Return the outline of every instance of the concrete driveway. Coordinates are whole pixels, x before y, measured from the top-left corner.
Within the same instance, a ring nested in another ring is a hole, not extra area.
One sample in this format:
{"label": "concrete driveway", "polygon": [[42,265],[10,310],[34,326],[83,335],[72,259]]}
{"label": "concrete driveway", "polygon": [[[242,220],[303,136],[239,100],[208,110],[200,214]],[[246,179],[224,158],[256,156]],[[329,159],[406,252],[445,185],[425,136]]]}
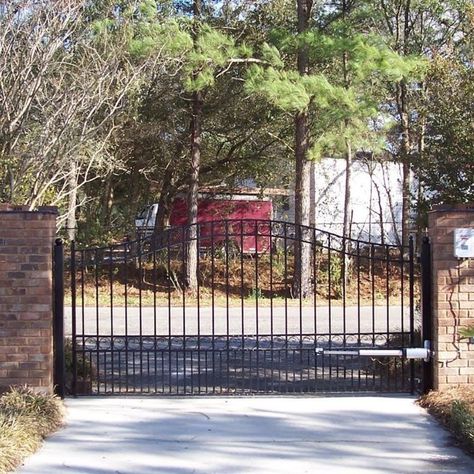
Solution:
{"label": "concrete driveway", "polygon": [[248,398],[109,398],[74,398],[67,401],[68,412],[66,428],[48,439],[39,453],[31,457],[19,471],[24,474],[79,473],[83,474],[220,473],[269,473],[273,474],[334,473],[474,473],[474,461],[452,445],[449,435],[408,397],[340,397],[322,398],[270,397]]}

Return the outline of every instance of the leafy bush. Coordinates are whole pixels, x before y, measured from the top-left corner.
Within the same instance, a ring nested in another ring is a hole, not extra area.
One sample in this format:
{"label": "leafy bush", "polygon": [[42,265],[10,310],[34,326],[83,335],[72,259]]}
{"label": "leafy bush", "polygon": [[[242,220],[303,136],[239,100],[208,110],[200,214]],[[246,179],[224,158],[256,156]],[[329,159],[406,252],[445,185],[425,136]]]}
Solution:
{"label": "leafy bush", "polygon": [[464,443],[474,446],[474,415],[469,408],[466,402],[459,400],[453,400],[451,408],[451,412],[450,423],[451,429],[461,437]]}

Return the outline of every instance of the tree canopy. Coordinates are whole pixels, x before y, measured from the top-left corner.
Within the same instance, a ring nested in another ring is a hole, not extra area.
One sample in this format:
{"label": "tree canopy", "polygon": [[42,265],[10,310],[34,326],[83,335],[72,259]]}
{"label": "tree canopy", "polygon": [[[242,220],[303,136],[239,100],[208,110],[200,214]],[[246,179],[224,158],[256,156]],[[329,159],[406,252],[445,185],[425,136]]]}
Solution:
{"label": "tree canopy", "polygon": [[[352,157],[360,151],[382,160],[398,161],[404,165],[404,210],[406,214],[419,203],[462,202],[474,199],[473,126],[473,6],[468,0],[331,1],[289,0],[236,0],[214,1],[132,0],[89,2],[54,0],[47,2],[26,1],[1,3],[0,15],[0,200],[34,207],[47,204],[60,206],[60,224],[73,237],[89,242],[108,239],[115,231],[118,238],[133,221],[133,216],[144,203],[161,202],[164,212],[177,194],[189,191],[193,105],[199,103],[199,164],[196,177],[200,186],[223,184],[230,188],[250,178],[259,186],[293,187],[303,168],[294,167],[299,158],[303,164],[327,155],[346,157],[349,173]],[[424,192],[412,196],[410,182],[414,173]],[[345,191],[350,206],[350,189]]]}

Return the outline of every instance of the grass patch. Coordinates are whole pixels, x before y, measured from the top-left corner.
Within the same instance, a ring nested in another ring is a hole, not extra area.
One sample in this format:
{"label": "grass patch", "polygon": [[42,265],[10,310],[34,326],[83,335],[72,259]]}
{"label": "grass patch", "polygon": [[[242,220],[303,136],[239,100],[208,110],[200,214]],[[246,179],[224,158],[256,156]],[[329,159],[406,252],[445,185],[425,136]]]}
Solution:
{"label": "grass patch", "polygon": [[0,473],[8,473],[15,469],[25,457],[35,452],[41,444],[43,439],[61,426],[63,417],[63,406],[61,401],[54,395],[37,394],[27,387],[14,387],[0,397]]}
{"label": "grass patch", "polygon": [[432,392],[421,397],[419,401],[420,406],[424,407],[433,415],[441,421],[453,434],[463,447],[467,449],[469,452],[474,453],[474,388],[455,388],[450,390],[441,392]]}

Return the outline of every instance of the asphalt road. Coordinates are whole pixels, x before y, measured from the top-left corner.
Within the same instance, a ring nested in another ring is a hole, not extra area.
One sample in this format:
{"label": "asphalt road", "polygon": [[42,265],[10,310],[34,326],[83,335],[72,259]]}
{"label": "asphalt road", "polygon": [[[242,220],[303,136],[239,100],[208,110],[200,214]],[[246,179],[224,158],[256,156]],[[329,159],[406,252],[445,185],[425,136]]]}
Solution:
{"label": "asphalt road", "polygon": [[[198,309],[194,307],[160,307],[126,308],[122,307],[76,308],[76,334],[99,335],[155,335],[197,335],[224,335],[228,333],[233,335],[284,334],[344,333],[361,333],[381,332],[408,331],[410,326],[408,307],[394,306],[361,307],[351,306],[345,308],[339,307],[317,306],[316,311],[311,307],[303,307],[301,313],[298,307],[276,307],[272,310],[268,307],[254,307],[247,305],[243,311],[238,307],[202,307]],[[66,308],[66,335],[72,334],[71,308]]]}

